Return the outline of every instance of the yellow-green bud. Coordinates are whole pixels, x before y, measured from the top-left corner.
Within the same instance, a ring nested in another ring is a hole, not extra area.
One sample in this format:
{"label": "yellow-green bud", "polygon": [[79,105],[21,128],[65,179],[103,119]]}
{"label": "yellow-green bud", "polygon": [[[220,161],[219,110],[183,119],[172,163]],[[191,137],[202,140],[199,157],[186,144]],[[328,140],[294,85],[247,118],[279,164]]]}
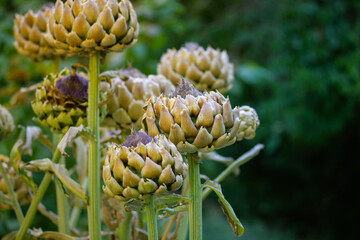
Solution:
{"label": "yellow-green bud", "polygon": [[1,141],[9,135],[14,129],[14,121],[12,116],[7,109],[0,105],[0,141]]}

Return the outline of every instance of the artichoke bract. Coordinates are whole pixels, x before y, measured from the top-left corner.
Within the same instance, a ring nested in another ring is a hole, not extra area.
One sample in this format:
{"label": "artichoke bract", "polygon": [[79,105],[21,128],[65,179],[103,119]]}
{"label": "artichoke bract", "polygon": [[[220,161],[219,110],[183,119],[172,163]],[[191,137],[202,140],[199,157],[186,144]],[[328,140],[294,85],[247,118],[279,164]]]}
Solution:
{"label": "artichoke bract", "polygon": [[188,82],[183,80],[174,93],[169,96],[152,97],[147,102],[144,108],[145,112],[142,121],[143,128],[152,137],[162,133],[168,136],[169,140],[175,144],[180,152],[192,153],[199,152],[208,152],[225,147],[245,138],[250,139],[255,136],[255,131],[259,124],[258,116],[255,110],[250,107],[246,106],[232,108],[229,99],[224,97],[221,93],[212,91],[203,93],[197,90]]}
{"label": "artichoke bract", "polygon": [[180,188],[187,173],[187,165],[184,163],[181,155],[174,144],[167,140],[165,136],[160,135],[153,138],[141,132],[135,132],[128,136],[125,142],[121,145],[114,144],[109,146],[103,168],[103,179],[105,186],[103,186],[104,192],[111,196],[121,200],[136,198],[140,198],[148,194],[162,194],[171,191],[175,191]]}
{"label": "artichoke bract", "polygon": [[[13,187],[15,194],[15,195],[18,200],[20,205],[24,205],[30,202],[31,199],[30,196],[28,188],[24,181],[18,176],[13,168],[8,166],[9,162],[9,158],[5,156],[1,155],[0,156],[0,162],[5,170]],[[5,182],[5,181],[0,172],[0,190],[3,194],[8,195],[11,200],[11,196],[9,194],[7,186]],[[0,200],[0,210],[6,210],[14,208],[10,205],[3,203]],[[31,174],[27,172],[26,172],[26,174]]]}
{"label": "artichoke bract", "polygon": [[233,64],[230,63],[228,55],[226,51],[221,51],[217,48],[216,50],[209,46],[206,50],[195,43],[188,43],[179,50],[173,49],[169,49],[161,58],[160,62],[157,67],[157,73],[163,75],[174,83],[173,84],[178,85],[183,78],[190,82],[200,91],[209,90],[217,90],[223,93],[231,89],[234,78],[234,73]]}
{"label": "artichoke bract", "polygon": [[53,14],[49,19],[48,32],[46,39],[50,45],[60,52],[66,52],[69,56],[78,55],[87,55],[95,51],[104,54],[111,52],[120,52],[133,44],[137,41],[139,30],[139,26],[136,14],[130,1],[126,0],[69,0],[64,3],[60,0],[57,0]]}
{"label": "artichoke bract", "polygon": [[62,52],[57,52],[49,45],[45,39],[45,35],[47,32],[47,27],[48,19],[51,14],[51,9],[53,6],[53,4],[46,4],[40,9],[34,13],[31,9],[24,16],[17,14],[15,16],[13,31],[15,41],[13,44],[16,50],[23,56],[28,57],[37,61],[52,59],[58,55],[62,55]]}
{"label": "artichoke bract", "polygon": [[170,81],[159,75],[151,75],[147,77],[137,70],[133,68],[131,69],[123,69],[116,71],[105,72],[100,75],[100,79],[106,79],[111,82],[101,81],[101,90],[104,92],[110,91],[111,87],[113,89],[113,93],[110,98],[107,104],[108,110],[108,114],[101,125],[105,126],[113,126],[121,129],[125,129],[133,127],[138,130],[141,126],[141,120],[143,113],[143,107],[147,99],[153,96],[159,96],[162,94],[170,94],[175,88]]}
{"label": "artichoke bract", "polygon": [[31,101],[32,108],[36,116],[35,120],[45,127],[49,127],[53,133],[66,133],[71,126],[78,126],[86,124],[86,112],[88,104],[87,101],[88,81],[85,75],[81,73],[76,73],[75,69],[72,73],[66,68],[58,74],[51,74],[46,77],[41,85],[38,86],[35,93],[35,100]]}
{"label": "artichoke bract", "polygon": [[10,114],[8,110],[1,105],[0,106],[0,142],[10,134],[14,129],[14,123],[12,115]]}

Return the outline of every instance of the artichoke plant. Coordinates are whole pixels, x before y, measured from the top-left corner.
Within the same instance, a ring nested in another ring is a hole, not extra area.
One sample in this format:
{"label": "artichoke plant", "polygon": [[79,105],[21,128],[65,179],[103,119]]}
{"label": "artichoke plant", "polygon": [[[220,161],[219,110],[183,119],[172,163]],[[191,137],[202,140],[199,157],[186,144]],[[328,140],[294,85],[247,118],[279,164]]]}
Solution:
{"label": "artichoke plant", "polygon": [[168,96],[153,97],[148,100],[144,108],[145,113],[142,119],[143,128],[152,137],[162,133],[169,137],[169,140],[175,144],[180,152],[192,153],[199,152],[208,152],[225,147],[232,144],[237,140],[250,139],[255,136],[255,131],[259,124],[258,116],[255,110],[247,106],[238,107],[232,108],[229,99],[224,97],[221,93],[212,91],[203,93],[194,88],[189,82],[183,80],[174,92]]}
{"label": "artichoke plant", "polygon": [[118,199],[123,200],[134,198],[140,198],[146,195],[159,194],[178,190],[182,185],[184,179],[187,173],[187,165],[184,163],[181,155],[176,148],[174,144],[167,140],[165,136],[160,135],[153,138],[142,132],[138,132],[130,134],[124,143],[120,145],[114,144],[109,146],[103,169],[103,178],[105,186],[103,188],[105,193]]}
{"label": "artichoke plant", "polygon": [[101,78],[110,80],[110,82],[102,81],[101,86],[102,91],[106,92],[113,88],[113,92],[107,104],[108,110],[108,114],[103,122],[103,125],[116,127],[122,129],[127,129],[131,127],[140,128],[141,124],[141,120],[143,113],[143,106],[148,98],[162,94],[170,94],[175,88],[170,81],[159,75],[151,75],[147,77],[137,70],[133,68],[129,69],[121,69],[117,71],[110,71],[102,73],[99,78]]}
{"label": "artichoke plant", "polygon": [[47,32],[47,27],[48,19],[51,15],[53,5],[54,4],[50,3],[45,5],[34,13],[31,9],[23,16],[16,13],[13,28],[13,30],[15,41],[13,44],[16,50],[22,55],[38,61],[52,59],[56,56],[63,54],[61,52],[57,52],[49,45],[45,39],[45,35]]}
{"label": "artichoke plant", "polygon": [[[1,155],[0,156],[0,164],[2,164],[2,167],[5,171],[13,187],[14,192],[17,199],[20,205],[24,205],[30,202],[31,199],[30,196],[28,188],[24,181],[18,176],[13,167],[9,167],[9,158],[5,156]],[[3,194],[8,195],[11,200],[11,198],[4,177],[2,176],[0,171],[0,190]],[[0,210],[5,210],[12,209],[12,206],[4,203],[3,204],[0,200]],[[28,171],[27,174],[29,174]]]}
{"label": "artichoke plant", "polygon": [[53,133],[66,133],[70,126],[79,126],[86,123],[86,111],[88,104],[87,100],[88,94],[88,81],[85,75],[81,73],[76,73],[76,70],[70,71],[66,68],[58,74],[51,74],[46,76],[42,84],[36,89],[35,98],[31,104],[36,117],[37,122],[46,127],[50,128]]}
{"label": "artichoke plant", "polygon": [[177,86],[183,78],[190,82],[200,91],[209,90],[217,90],[223,93],[231,89],[234,78],[234,73],[233,64],[230,63],[228,55],[226,51],[221,51],[217,48],[216,50],[209,46],[206,50],[202,47],[195,43],[188,43],[179,50],[173,49],[169,49],[161,58],[160,62],[157,67],[158,74],[161,74],[172,81]]}
{"label": "artichoke plant", "polygon": [[58,52],[65,52],[69,55],[87,55],[93,52],[100,52],[103,54],[110,52],[120,52],[133,44],[137,41],[139,30],[139,26],[136,14],[130,1],[126,0],[69,0],[64,3],[60,0],[57,0],[52,14],[49,19],[48,30],[48,34],[46,34],[46,39],[51,46],[57,49]]}
{"label": "artichoke plant", "polygon": [[7,109],[0,105],[0,141],[1,141],[9,135],[14,129],[14,122],[12,116]]}

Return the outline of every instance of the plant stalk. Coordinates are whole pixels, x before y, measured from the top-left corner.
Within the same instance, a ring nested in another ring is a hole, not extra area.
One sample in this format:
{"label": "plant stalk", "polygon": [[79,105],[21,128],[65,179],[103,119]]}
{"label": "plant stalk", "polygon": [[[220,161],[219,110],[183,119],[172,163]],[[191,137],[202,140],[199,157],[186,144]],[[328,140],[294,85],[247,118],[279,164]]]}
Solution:
{"label": "plant stalk", "polygon": [[[79,207],[79,203],[75,203],[75,205],[72,210],[71,213],[70,217],[69,224],[71,227],[76,228],[77,225],[81,214],[82,209],[80,205]],[[85,178],[83,183],[82,186],[85,190],[86,189],[88,185],[86,184],[88,183],[87,178]],[[78,199],[76,199],[76,201],[81,201]]]}
{"label": "plant stalk", "polygon": [[[61,233],[68,234],[70,233],[69,222],[69,205],[67,197],[64,194],[63,190],[57,183],[56,185],[56,199],[57,205],[58,225],[58,231]],[[53,137],[54,145],[56,146],[61,140],[61,135],[59,134],[54,134]],[[65,166],[65,161],[64,157],[61,157],[59,163]]]}
{"label": "plant stalk", "polygon": [[125,220],[121,222],[119,227],[117,230],[118,239],[123,240],[129,240],[131,227],[130,225],[131,223],[131,213],[126,212],[125,207],[124,209],[125,203],[126,202],[121,202],[121,208],[124,215],[125,216]]}
{"label": "plant stalk", "polygon": [[101,239],[100,205],[100,151],[99,110],[97,106],[99,102],[99,82],[98,78],[99,74],[100,60],[99,53],[97,52],[89,55],[89,78],[88,101],[88,127],[92,130],[93,138],[89,139],[88,171],[88,192],[89,198],[88,213],[89,235],[92,240],[96,240]]}
{"label": "plant stalk", "polygon": [[24,216],[17,198],[16,197],[13,187],[7,174],[1,162],[0,163],[0,172],[4,179],[8,190],[9,195],[10,194],[13,204],[13,208],[14,210],[19,223],[22,224],[23,220],[24,220]]}
{"label": "plant stalk", "polygon": [[158,240],[158,236],[157,219],[157,214],[154,203],[154,197],[151,195],[147,204],[145,204],[145,209],[147,221],[147,228],[148,236],[148,240]]}
{"label": "plant stalk", "polygon": [[194,153],[190,154],[188,152],[187,156],[189,167],[189,196],[192,200],[190,205],[189,212],[190,240],[202,240],[202,193],[201,189],[200,170],[200,163],[198,160],[198,153]]}
{"label": "plant stalk", "polygon": [[[16,237],[16,240],[20,240],[24,239],[24,236],[31,224],[36,213],[38,206],[46,191],[50,183],[53,174],[49,173],[46,173],[41,183],[32,200],[29,208],[27,212],[24,220],[20,228]],[[61,155],[60,151],[57,148],[54,154],[52,161],[53,163],[57,163],[60,161]]]}

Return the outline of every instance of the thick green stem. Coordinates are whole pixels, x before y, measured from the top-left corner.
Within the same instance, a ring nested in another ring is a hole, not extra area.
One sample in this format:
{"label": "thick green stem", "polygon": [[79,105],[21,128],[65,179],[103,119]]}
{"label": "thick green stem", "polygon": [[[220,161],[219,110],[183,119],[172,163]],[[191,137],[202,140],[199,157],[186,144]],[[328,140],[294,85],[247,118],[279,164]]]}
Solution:
{"label": "thick green stem", "polygon": [[131,213],[126,212],[125,207],[124,209],[125,203],[126,202],[121,202],[121,208],[123,213],[125,217],[125,220],[121,222],[119,228],[117,228],[117,233],[118,239],[123,240],[129,240],[131,227]]}
{"label": "thick green stem", "polygon": [[9,195],[10,194],[13,204],[13,208],[15,212],[17,219],[21,225],[24,219],[24,216],[17,198],[16,197],[13,187],[7,174],[1,162],[0,163],[0,172],[4,179],[8,190]]}
{"label": "thick green stem", "polygon": [[[29,208],[27,212],[24,220],[17,235],[16,240],[20,240],[24,239],[24,236],[27,230],[30,226],[32,222],[36,212],[39,204],[47,189],[50,183],[52,177],[52,173],[46,173],[39,187],[34,196]],[[52,162],[57,164],[60,160],[61,156],[60,150],[56,150],[53,156]]]}
{"label": "thick green stem", "polygon": [[89,232],[91,240],[96,240],[101,239],[100,204],[100,146],[99,117],[99,110],[97,106],[99,102],[99,82],[98,78],[99,74],[100,60],[99,53],[94,53],[89,56],[89,78],[88,101],[88,126],[91,130],[94,137],[89,140],[88,169],[88,184],[89,182],[88,191],[89,199],[88,212],[88,216]]}
{"label": "thick green stem", "polygon": [[157,219],[157,214],[154,203],[154,199],[152,195],[151,195],[149,199],[149,202],[145,204],[145,209],[147,220],[147,224],[148,240],[158,240],[158,236]]}
{"label": "thick green stem", "polygon": [[202,193],[201,189],[200,170],[200,163],[198,157],[198,152],[193,154],[187,154],[187,156],[189,167],[189,196],[192,200],[190,205],[189,214],[190,236],[189,240],[202,240]]}
{"label": "thick green stem", "polygon": [[[227,176],[233,172],[233,170],[248,162],[249,161],[259,154],[259,153],[264,147],[264,145],[262,144],[258,144],[255,146],[250,150],[242,155],[224,170],[218,177],[214,179],[214,181],[219,183],[224,180]],[[204,190],[202,194],[202,198],[203,200],[211,193],[211,189],[208,188]]]}
{"label": "thick green stem", "polygon": [[[57,208],[58,220],[59,218],[58,227],[58,231],[61,233],[68,234],[70,233],[69,222],[69,205],[67,197],[64,194],[63,190],[57,183],[56,188],[56,194]],[[59,134],[54,134],[53,137],[53,141],[55,146],[59,143],[61,139],[61,135]],[[64,165],[65,168],[65,160],[62,156],[59,162],[59,163]]]}

